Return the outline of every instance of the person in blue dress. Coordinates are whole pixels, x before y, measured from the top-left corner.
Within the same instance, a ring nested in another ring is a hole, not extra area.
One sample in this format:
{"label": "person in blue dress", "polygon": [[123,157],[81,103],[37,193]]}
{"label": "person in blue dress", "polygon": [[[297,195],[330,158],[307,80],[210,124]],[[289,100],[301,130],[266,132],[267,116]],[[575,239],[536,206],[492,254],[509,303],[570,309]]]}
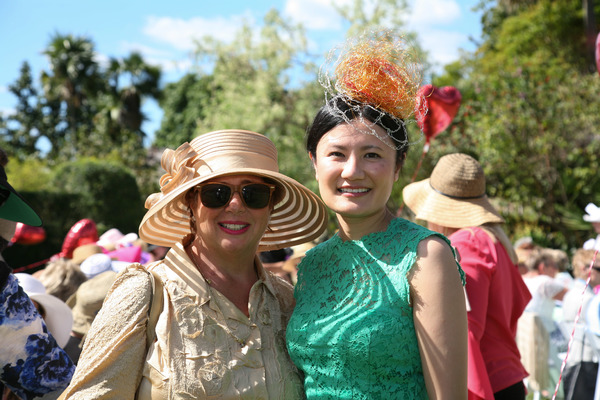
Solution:
{"label": "person in blue dress", "polygon": [[299,265],[298,280],[295,289],[296,306],[289,323],[286,337],[288,349],[293,362],[304,374],[305,393],[308,399],[467,399],[467,310],[463,288],[464,276],[446,237],[397,216],[386,207],[394,184],[398,179],[409,145],[404,121],[413,108],[417,84],[406,79],[414,63],[406,59],[394,38],[370,35],[351,43],[345,56],[338,58],[336,86],[337,91],[318,112],[307,134],[307,149],[315,171],[321,197],[329,208],[336,213],[339,230],[333,237],[309,251]]}
{"label": "person in blue dress", "polygon": [[6,154],[0,149],[0,336],[2,343],[0,347],[0,395],[3,391],[2,385],[22,399],[28,400],[53,392],[60,391],[68,386],[75,369],[73,363],[48,330],[42,317],[28,296],[20,286],[12,270],[2,257],[1,253],[8,245],[14,234],[17,221],[40,227],[41,219],[8,182],[4,168],[7,161]]}

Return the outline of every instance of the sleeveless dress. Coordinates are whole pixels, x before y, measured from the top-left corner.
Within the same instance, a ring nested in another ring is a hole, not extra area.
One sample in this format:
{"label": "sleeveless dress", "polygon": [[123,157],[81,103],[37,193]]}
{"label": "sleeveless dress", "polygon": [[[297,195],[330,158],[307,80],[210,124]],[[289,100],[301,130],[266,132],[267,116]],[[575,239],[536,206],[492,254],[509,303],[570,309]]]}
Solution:
{"label": "sleeveless dress", "polygon": [[[295,288],[296,306],[288,326],[286,335],[288,350],[293,362],[305,375],[305,391],[308,399],[426,399],[427,395],[410,302],[410,288],[407,276],[417,258],[417,247],[420,241],[432,235],[437,235],[449,243],[445,237],[411,222],[399,218],[393,220],[386,231],[372,233],[357,241],[342,241],[338,234],[308,252],[299,266],[298,281]],[[463,284],[465,275],[457,264]]]}

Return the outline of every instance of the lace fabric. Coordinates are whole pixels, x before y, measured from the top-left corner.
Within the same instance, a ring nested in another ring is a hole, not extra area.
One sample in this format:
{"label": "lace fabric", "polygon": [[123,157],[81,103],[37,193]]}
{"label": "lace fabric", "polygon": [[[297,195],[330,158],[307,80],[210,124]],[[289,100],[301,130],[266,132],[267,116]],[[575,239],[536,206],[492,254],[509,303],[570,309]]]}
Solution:
{"label": "lace fabric", "polygon": [[[287,342],[289,353],[297,367],[304,371],[307,398],[367,399],[378,398],[420,399],[427,397],[410,301],[410,288],[407,275],[417,259],[417,246],[420,241],[432,235],[443,236],[403,219],[394,219],[386,231],[373,233],[357,241],[342,241],[338,235],[309,251],[299,266],[298,282],[295,289],[296,305],[287,329]],[[458,266],[463,282],[464,275]]]}

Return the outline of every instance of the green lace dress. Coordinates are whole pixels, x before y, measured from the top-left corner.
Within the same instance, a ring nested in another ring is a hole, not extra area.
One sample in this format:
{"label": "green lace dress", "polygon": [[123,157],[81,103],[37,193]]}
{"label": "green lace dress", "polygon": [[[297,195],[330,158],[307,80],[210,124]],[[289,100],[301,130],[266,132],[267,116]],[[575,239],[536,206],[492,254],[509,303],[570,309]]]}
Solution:
{"label": "green lace dress", "polygon": [[[445,237],[406,220],[394,218],[386,231],[372,233],[357,241],[343,241],[337,235],[308,252],[299,266],[298,281],[295,290],[296,306],[287,328],[287,346],[292,360],[305,374],[305,391],[308,399],[426,399],[427,395],[414,325],[407,275],[416,260],[418,243],[426,237],[437,235],[449,242]],[[464,274],[458,265],[458,272],[464,280]]]}

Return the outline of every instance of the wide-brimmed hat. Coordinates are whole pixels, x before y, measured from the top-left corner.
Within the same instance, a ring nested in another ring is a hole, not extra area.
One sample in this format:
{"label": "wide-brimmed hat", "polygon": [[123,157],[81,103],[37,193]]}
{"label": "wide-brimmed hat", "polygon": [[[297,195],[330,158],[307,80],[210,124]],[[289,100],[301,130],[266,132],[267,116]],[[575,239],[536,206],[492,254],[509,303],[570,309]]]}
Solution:
{"label": "wide-brimmed hat", "polygon": [[279,173],[276,148],[268,138],[258,133],[242,130],[221,130],[200,135],[189,143],[185,143],[176,150],[166,149],[162,155],[161,164],[166,173],[160,178],[161,192],[150,195],[146,201],[148,211],[141,222],[139,230],[140,238],[150,244],[171,247],[190,233],[190,210],[183,200],[187,191],[198,184],[220,176],[246,174],[264,177],[272,180],[278,187],[276,193],[277,202],[271,214],[269,226],[259,244],[258,251],[272,250],[287,247],[317,238],[326,230],[327,218],[326,207],[319,197],[307,188],[291,178]]}
{"label": "wide-brimmed hat", "polygon": [[94,319],[101,307],[105,298],[117,275],[116,271],[108,270],[97,275],[82,284],[74,294],[70,296],[66,303],[72,309],[73,317],[73,324],[72,331],[82,335],[86,335]]}
{"label": "wide-brimmed hat", "polygon": [[68,305],[57,297],[46,293],[46,289],[40,280],[26,273],[14,273],[19,282],[19,285],[29,297],[32,300],[38,303],[44,308],[45,312],[44,321],[49,331],[55,339],[57,343],[60,347],[64,347],[67,343],[70,336],[73,320],[72,312]]}
{"label": "wide-brimmed hat", "polygon": [[482,167],[475,159],[468,155],[459,153],[442,156],[432,171],[430,178],[407,185],[403,190],[403,199],[406,205],[415,213],[415,217],[441,226],[453,228],[461,228],[481,225],[487,223],[502,223],[504,220],[490,202],[486,194],[486,184],[485,177]]}
{"label": "wide-brimmed hat", "polygon": [[118,260],[112,259],[110,255],[102,253],[92,254],[81,263],[80,268],[89,280],[107,271],[119,272],[127,266],[131,264],[132,262]]}
{"label": "wide-brimmed hat", "polygon": [[32,226],[42,226],[42,220],[32,208],[12,186],[8,182],[4,167],[0,166],[0,202],[3,202],[0,207],[0,218],[16,222],[20,222]]}
{"label": "wide-brimmed hat", "polygon": [[71,260],[76,264],[80,264],[86,259],[92,255],[99,254],[103,253],[103,248],[96,244],[92,243],[90,244],[86,244],[76,247],[73,251],[73,255]]}

